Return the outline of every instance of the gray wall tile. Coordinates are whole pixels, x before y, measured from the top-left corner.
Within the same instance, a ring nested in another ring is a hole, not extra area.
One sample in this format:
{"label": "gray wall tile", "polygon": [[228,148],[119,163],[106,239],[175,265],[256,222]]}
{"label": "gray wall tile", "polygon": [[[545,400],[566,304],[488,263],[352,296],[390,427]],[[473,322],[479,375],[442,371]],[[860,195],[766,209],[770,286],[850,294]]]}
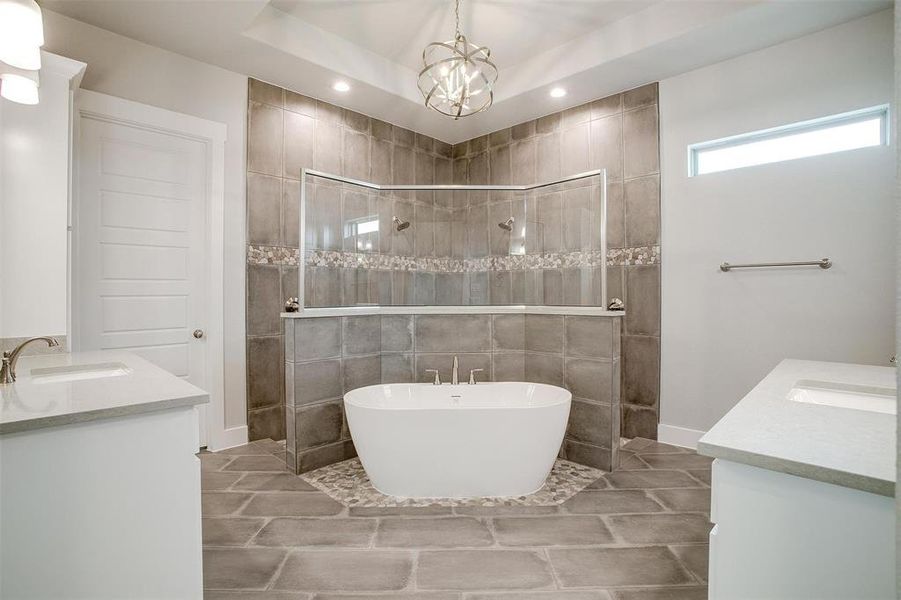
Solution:
{"label": "gray wall tile", "polygon": [[512,350],[523,351],[525,348],[525,315],[519,314],[510,314],[506,315],[492,315],[493,343],[493,348],[495,351],[502,350]]}
{"label": "gray wall tile", "polygon": [[379,353],[381,346],[381,317],[374,315],[370,316],[343,317],[343,336],[344,348],[343,352],[345,356]]}
{"label": "gray wall tile", "polygon": [[[635,265],[626,267],[626,333],[632,335],[659,335],[660,329],[660,280],[659,265]],[[633,305],[632,299],[636,300]]]}
{"label": "gray wall tile", "polygon": [[247,265],[247,335],[265,335],[279,334],[281,330],[280,313],[283,307],[283,301],[280,295],[280,274],[277,266],[263,265]]}
{"label": "gray wall tile", "polygon": [[248,172],[247,177],[247,231],[249,244],[278,245],[280,241],[281,225],[282,182],[280,178]]}
{"label": "gray wall tile", "polygon": [[342,344],[341,318],[337,317],[323,317],[325,318],[294,319],[294,356],[289,358],[296,362],[327,358],[340,357]]}
{"label": "gray wall tile", "polygon": [[284,364],[282,338],[278,336],[268,336],[264,337],[249,337],[247,343],[248,385],[248,396],[247,403],[250,410],[272,406],[278,406],[284,402]]}
{"label": "gray wall tile", "polygon": [[344,393],[348,392],[354,389],[371,385],[378,384],[381,378],[381,360],[379,355],[365,357],[345,358],[343,361],[343,379]]}
{"label": "gray wall tile", "polygon": [[584,358],[566,358],[564,368],[564,380],[566,388],[570,390],[574,397],[597,401],[613,402],[612,393],[613,363]]}
{"label": "gray wall tile", "polygon": [[493,372],[493,381],[526,381],[525,374],[525,352],[497,352],[492,354]]}
{"label": "gray wall tile", "polygon": [[597,317],[565,316],[565,351],[567,356],[601,358],[614,358],[614,350],[612,342],[614,327],[614,321],[620,317]]}
{"label": "gray wall tile", "polygon": [[414,339],[416,352],[475,352],[491,350],[490,315],[416,315],[414,319]]}
{"label": "gray wall tile", "polygon": [[249,81],[249,99],[253,101],[271,105],[280,108],[284,105],[285,92],[283,89],[268,83],[251,78]]}
{"label": "gray wall tile", "polygon": [[525,315],[525,347],[527,351],[563,353],[564,333],[564,317],[559,315],[532,315]]}
{"label": "gray wall tile", "polygon": [[626,336],[623,341],[623,402],[633,404],[653,407],[657,405],[659,392],[659,338],[640,336]]}
{"label": "gray wall tile", "polygon": [[310,167],[313,163],[315,120],[309,116],[289,111],[284,111],[284,155],[283,176],[296,180],[300,178],[301,169]]}
{"label": "gray wall tile", "polygon": [[408,351],[412,351],[413,347],[413,315],[386,315],[381,317],[381,350],[385,352]]}
{"label": "gray wall tile", "polygon": [[658,244],[660,228],[660,204],[659,175],[628,180],[624,184],[624,197],[626,232],[626,245],[631,247]]}
{"label": "gray wall tile", "polygon": [[295,378],[295,405],[299,406],[342,397],[342,376],[341,359],[299,363],[294,366]]}
{"label": "gray wall tile", "polygon": [[248,113],[248,146],[247,150],[248,170],[255,172],[278,176],[282,175],[283,149],[283,110],[271,106],[251,101]]}
{"label": "gray wall tile", "polygon": [[344,419],[342,402],[338,401],[308,406],[297,407],[294,411],[295,431],[295,447],[298,452],[320,445],[340,441]]}
{"label": "gray wall tile", "polygon": [[[607,448],[611,448],[612,440],[613,410],[610,404],[604,403],[590,402],[574,399],[571,405],[567,434],[567,438],[577,441]],[[620,443],[617,438],[616,443]]]}
{"label": "gray wall tile", "polygon": [[647,107],[625,112],[623,116],[623,150],[624,178],[634,178],[659,172],[659,158],[657,105]]}
{"label": "gray wall tile", "polygon": [[396,383],[409,383],[414,381],[414,355],[411,353],[382,353],[381,358],[381,383],[385,384]]}
{"label": "gray wall tile", "polygon": [[547,354],[539,354],[530,352],[526,352],[524,358],[524,364],[525,380],[530,382],[543,383],[560,386],[563,386],[563,359],[561,355]]}

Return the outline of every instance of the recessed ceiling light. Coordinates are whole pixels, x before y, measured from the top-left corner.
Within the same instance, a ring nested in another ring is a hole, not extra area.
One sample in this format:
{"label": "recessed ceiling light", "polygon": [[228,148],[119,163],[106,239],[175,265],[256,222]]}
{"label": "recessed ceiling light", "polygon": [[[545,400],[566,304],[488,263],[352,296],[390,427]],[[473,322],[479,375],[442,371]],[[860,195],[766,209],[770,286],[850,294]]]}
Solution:
{"label": "recessed ceiling light", "polygon": [[335,91],[342,92],[346,92],[350,90],[350,86],[347,82],[343,81],[336,81],[332,86]]}
{"label": "recessed ceiling light", "polygon": [[564,88],[560,87],[556,87],[550,90],[550,96],[554,98],[560,98],[565,96],[567,92]]}

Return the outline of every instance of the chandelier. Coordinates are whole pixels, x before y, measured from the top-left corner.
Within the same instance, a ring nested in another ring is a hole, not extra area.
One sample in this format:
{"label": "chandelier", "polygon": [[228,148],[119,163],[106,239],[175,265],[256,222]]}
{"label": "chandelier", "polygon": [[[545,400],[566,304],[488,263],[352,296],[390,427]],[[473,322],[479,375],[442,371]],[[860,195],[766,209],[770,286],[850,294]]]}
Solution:
{"label": "chandelier", "polygon": [[426,106],[442,114],[457,119],[484,111],[490,107],[493,101],[493,86],[497,78],[497,68],[490,59],[490,49],[469,42],[460,30],[459,8],[460,0],[455,0],[455,35],[452,41],[429,43],[423,51],[423,68],[419,73],[418,86],[424,97]]}

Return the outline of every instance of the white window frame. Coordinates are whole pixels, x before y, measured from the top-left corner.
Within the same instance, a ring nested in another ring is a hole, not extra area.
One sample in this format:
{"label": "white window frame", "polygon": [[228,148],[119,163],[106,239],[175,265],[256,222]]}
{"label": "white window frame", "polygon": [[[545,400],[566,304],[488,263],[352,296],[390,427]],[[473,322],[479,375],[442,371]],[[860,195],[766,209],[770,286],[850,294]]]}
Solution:
{"label": "white window frame", "polygon": [[792,136],[812,131],[829,129],[835,127],[871,120],[877,117],[880,121],[880,145],[885,146],[890,143],[889,116],[889,104],[876,106],[776,127],[694,144],[688,145],[688,177],[694,177],[754,166],[758,166],[813,156],[819,156],[848,150],[820,153],[788,159],[783,159],[715,171],[698,173],[699,156],[705,152],[726,148],[730,148],[766,140]]}

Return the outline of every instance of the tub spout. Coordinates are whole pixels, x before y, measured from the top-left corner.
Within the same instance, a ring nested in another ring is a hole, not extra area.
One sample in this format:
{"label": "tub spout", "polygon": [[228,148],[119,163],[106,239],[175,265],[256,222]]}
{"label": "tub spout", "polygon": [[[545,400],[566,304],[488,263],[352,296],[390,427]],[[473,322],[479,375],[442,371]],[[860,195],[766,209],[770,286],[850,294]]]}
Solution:
{"label": "tub spout", "polygon": [[458,358],[455,354],[453,361],[452,380],[452,385],[459,385],[458,372]]}

